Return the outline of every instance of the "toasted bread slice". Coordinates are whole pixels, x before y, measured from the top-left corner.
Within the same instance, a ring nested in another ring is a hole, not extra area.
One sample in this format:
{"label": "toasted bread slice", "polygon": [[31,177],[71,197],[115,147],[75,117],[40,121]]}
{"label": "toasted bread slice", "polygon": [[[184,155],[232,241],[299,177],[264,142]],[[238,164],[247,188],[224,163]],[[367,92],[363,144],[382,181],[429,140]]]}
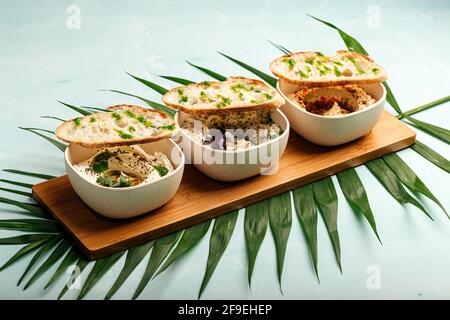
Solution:
{"label": "toasted bread slice", "polygon": [[270,65],[270,70],[279,78],[291,84],[309,87],[314,87],[335,86],[351,84],[359,85],[377,83],[387,80],[388,76],[385,70],[374,62],[371,58],[358,53],[344,50],[339,50],[335,56],[325,56],[317,52],[299,52],[285,55],[274,60]]}
{"label": "toasted bread slice", "polygon": [[131,105],[119,105],[106,108],[112,112],[101,112],[67,121],[58,127],[55,132],[56,136],[63,141],[80,145],[89,148],[97,148],[139,144],[151,142],[171,137],[176,131],[176,122],[164,113],[159,111]]}
{"label": "toasted bread slice", "polygon": [[263,110],[277,109],[284,104],[284,100],[277,91],[261,81],[242,77],[232,77],[222,82],[204,82],[175,88],[166,93],[162,98],[163,103],[173,108],[189,113],[199,113],[212,114],[233,112],[240,111]]}

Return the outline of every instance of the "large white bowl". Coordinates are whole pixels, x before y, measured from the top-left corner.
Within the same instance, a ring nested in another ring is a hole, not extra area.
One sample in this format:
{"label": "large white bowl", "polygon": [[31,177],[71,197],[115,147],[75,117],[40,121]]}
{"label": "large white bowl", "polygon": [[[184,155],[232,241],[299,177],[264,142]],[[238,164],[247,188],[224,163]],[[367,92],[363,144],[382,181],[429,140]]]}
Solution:
{"label": "large white bowl", "polygon": [[145,152],[152,154],[158,151],[166,155],[173,165],[175,170],[158,180],[153,182],[125,188],[113,188],[105,187],[89,181],[84,178],[74,169],[73,165],[94,156],[99,150],[84,148],[80,146],[72,144],[65,150],[65,159],[66,169],[71,185],[80,198],[90,207],[99,214],[110,218],[121,219],[134,217],[151,211],[167,203],[175,194],[180,184],[184,168],[185,158],[181,150],[176,143],[169,139],[165,139],[157,142],[139,145]]}
{"label": "large white bowl", "polygon": [[[279,160],[285,149],[288,141],[290,127],[289,122],[283,113],[278,110],[272,114],[273,121],[279,125],[283,131],[280,136],[268,142],[240,151],[233,151],[215,150],[207,146],[201,144],[193,140],[183,129],[179,130],[180,144],[186,157],[186,162],[192,164],[203,173],[211,178],[221,181],[235,181],[240,180],[261,174],[265,175],[276,174],[278,167]],[[178,124],[182,124],[188,115],[182,112],[178,112],[175,117]]]}
{"label": "large white bowl", "polygon": [[277,84],[277,89],[284,98],[286,102],[281,108],[282,112],[286,115],[294,131],[308,140],[316,144],[324,146],[331,146],[343,144],[361,137],[367,134],[374,128],[380,117],[384,109],[386,97],[386,90],[381,83],[360,86],[377,101],[376,103],[362,110],[347,115],[339,116],[325,116],[314,114],[300,108],[288,99],[288,95],[297,91],[300,87],[279,80]]}

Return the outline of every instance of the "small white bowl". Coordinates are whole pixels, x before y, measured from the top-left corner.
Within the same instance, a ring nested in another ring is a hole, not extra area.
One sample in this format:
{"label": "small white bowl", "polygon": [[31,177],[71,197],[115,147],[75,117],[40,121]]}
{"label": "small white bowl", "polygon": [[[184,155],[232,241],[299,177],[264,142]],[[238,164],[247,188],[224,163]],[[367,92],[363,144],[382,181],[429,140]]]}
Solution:
{"label": "small white bowl", "polygon": [[286,115],[294,131],[306,139],[316,144],[324,146],[334,146],[349,142],[365,135],[371,131],[377,123],[384,109],[386,97],[386,90],[381,83],[360,86],[370,95],[376,100],[376,103],[362,110],[341,116],[325,116],[314,114],[300,108],[289,99],[288,95],[297,91],[300,87],[279,80],[277,84],[277,89],[286,101],[285,105],[281,107],[282,112]]}
{"label": "small white bowl", "polygon": [[[209,177],[221,181],[237,181],[261,174],[263,175],[276,174],[279,160],[285,149],[288,141],[290,127],[289,122],[284,114],[277,109],[272,115],[272,119],[280,126],[283,132],[280,136],[268,142],[239,151],[233,151],[217,150],[201,144],[194,140],[182,129],[178,130],[178,134],[181,141],[179,143],[182,147],[187,163],[193,164],[196,168]],[[182,124],[188,115],[182,112],[178,112],[175,117],[177,123]]]}
{"label": "small white bowl", "polygon": [[122,219],[134,217],[151,211],[167,203],[175,194],[180,184],[183,173],[185,160],[183,153],[176,143],[170,139],[159,140],[161,141],[139,145],[143,150],[148,153],[160,152],[166,155],[174,167],[174,171],[169,173],[157,181],[126,188],[113,188],[105,187],[89,181],[84,178],[74,169],[73,165],[94,156],[99,150],[85,148],[78,145],[71,144],[65,151],[65,159],[66,169],[71,185],[80,198],[91,208],[98,213],[109,218],[118,219]]}

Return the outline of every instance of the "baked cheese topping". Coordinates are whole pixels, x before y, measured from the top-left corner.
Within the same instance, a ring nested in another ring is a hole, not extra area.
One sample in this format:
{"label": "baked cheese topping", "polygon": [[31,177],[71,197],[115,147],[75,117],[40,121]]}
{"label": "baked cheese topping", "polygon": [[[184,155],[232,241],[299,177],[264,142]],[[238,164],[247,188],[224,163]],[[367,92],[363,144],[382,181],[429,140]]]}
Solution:
{"label": "baked cheese topping", "polygon": [[277,107],[279,107],[278,99],[282,99],[276,91],[260,81],[237,77],[221,82],[209,82],[205,81],[200,83],[177,88],[171,91],[164,96],[163,101],[170,105],[180,106],[191,109],[194,111],[198,109],[209,109],[214,110],[227,109],[239,107],[257,105],[277,101]]}
{"label": "baked cheese topping", "polygon": [[279,58],[272,63],[271,68],[274,73],[283,75],[284,77],[295,80],[310,80],[315,81],[338,80],[347,78],[358,79],[365,79],[369,77],[377,77],[385,73],[381,67],[360,55],[350,52],[341,52],[337,55],[331,56],[325,56],[319,52],[302,52]]}
{"label": "baked cheese topping", "polygon": [[169,136],[176,131],[176,127],[175,122],[170,118],[156,111],[138,107],[130,106],[120,106],[116,107],[112,107],[111,112],[101,112],[72,120],[65,123],[56,131],[57,136],[62,140],[72,142],[81,141],[93,144],[102,142],[127,141],[131,144],[134,140],[145,139],[151,137],[156,137],[165,134]]}

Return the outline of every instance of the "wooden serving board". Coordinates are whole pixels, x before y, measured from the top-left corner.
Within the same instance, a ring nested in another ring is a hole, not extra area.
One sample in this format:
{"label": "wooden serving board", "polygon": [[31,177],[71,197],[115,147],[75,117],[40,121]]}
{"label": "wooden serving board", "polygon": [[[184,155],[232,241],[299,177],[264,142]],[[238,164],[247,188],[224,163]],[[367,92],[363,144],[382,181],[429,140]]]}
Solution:
{"label": "wooden serving board", "polygon": [[291,131],[287,148],[281,159],[278,173],[274,175],[258,176],[237,182],[218,182],[207,177],[191,165],[186,165],[180,188],[172,200],[162,207],[148,214],[126,220],[112,220],[98,215],[82,202],[72,188],[66,175],[33,186],[33,197],[53,214],[54,216],[77,241],[82,251],[91,259],[97,259],[207,220],[235,209],[243,208],[248,205],[336,173],[348,168],[357,166],[373,159],[409,146],[415,142],[415,132],[387,113],[384,113],[378,124],[368,135],[353,142],[337,147],[322,147],[309,143]]}

